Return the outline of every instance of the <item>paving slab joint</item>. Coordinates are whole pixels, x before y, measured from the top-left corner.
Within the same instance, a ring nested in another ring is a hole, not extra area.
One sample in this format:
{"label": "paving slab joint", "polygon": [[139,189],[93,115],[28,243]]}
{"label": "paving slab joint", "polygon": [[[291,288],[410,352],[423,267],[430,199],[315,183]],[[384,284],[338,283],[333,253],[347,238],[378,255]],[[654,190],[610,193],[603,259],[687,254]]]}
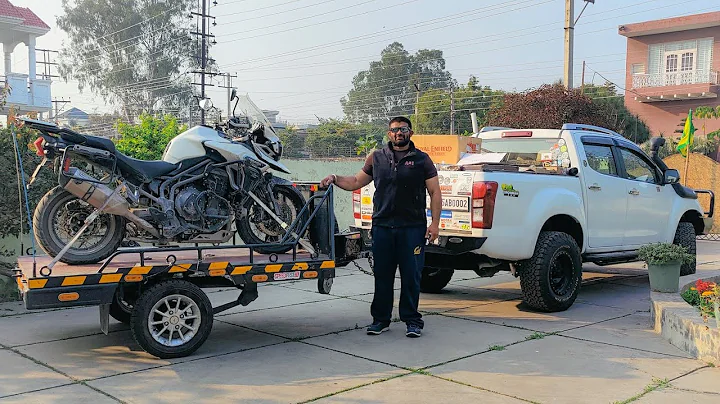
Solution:
{"label": "paving slab joint", "polygon": [[720,282],[720,271],[702,271],[702,273],[681,277],[679,284],[679,292],[673,293],[650,292],[651,302],[650,312],[654,322],[654,330],[670,343],[698,359],[716,366],[720,365],[720,329],[716,326],[714,318],[709,318],[706,323],[697,308],[692,306],[684,300],[681,294],[693,286],[698,279],[713,282]]}

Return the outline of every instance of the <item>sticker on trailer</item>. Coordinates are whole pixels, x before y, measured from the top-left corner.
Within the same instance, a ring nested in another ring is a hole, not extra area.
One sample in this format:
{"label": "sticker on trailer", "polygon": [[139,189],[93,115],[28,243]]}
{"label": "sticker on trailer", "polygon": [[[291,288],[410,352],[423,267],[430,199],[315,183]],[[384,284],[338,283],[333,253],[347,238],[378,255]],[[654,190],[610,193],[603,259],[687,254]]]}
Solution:
{"label": "sticker on trailer", "polygon": [[301,271],[295,271],[291,272],[283,272],[275,273],[273,277],[275,281],[283,280],[287,280],[300,279],[301,275]]}

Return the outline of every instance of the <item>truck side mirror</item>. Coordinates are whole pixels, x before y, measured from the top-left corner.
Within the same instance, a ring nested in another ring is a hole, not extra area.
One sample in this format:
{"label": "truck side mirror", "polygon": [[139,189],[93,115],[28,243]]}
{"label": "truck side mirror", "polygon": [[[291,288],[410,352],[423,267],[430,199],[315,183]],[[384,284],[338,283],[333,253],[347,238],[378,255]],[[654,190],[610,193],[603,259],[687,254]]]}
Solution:
{"label": "truck side mirror", "polygon": [[577,167],[573,167],[567,170],[567,175],[572,176],[578,176],[579,172],[578,168]]}
{"label": "truck side mirror", "polygon": [[678,170],[674,169],[669,169],[664,172],[663,184],[671,184],[679,182],[680,176]]}

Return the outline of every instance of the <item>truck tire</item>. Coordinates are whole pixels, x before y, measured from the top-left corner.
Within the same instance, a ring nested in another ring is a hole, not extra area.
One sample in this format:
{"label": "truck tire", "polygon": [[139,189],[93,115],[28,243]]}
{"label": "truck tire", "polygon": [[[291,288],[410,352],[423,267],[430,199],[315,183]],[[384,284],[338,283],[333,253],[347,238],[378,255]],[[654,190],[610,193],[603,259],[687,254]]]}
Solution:
{"label": "truck tire", "polygon": [[425,267],[422,273],[420,287],[421,285],[421,292],[426,293],[439,293],[449,282],[454,274],[454,270],[444,269],[438,269]]}
{"label": "truck tire", "polygon": [[575,301],[580,289],[582,278],[582,263],[580,250],[574,239],[569,234],[553,231],[540,232],[533,256],[526,262],[521,265],[520,282],[524,302],[534,309],[546,312],[554,312],[567,310]]}
{"label": "truck tire", "polygon": [[133,310],[130,326],[132,334],[137,343],[148,353],[162,359],[183,357],[191,354],[203,344],[211,332],[213,321],[213,311],[211,303],[205,293],[196,285],[188,281],[175,279],[160,282],[146,290],[138,299]]}
{"label": "truck tire", "polygon": [[688,253],[693,255],[694,257],[691,263],[685,263],[682,265],[680,275],[684,276],[696,273],[696,236],[693,224],[688,222],[680,222],[675,234],[673,244],[682,246],[688,249]]}

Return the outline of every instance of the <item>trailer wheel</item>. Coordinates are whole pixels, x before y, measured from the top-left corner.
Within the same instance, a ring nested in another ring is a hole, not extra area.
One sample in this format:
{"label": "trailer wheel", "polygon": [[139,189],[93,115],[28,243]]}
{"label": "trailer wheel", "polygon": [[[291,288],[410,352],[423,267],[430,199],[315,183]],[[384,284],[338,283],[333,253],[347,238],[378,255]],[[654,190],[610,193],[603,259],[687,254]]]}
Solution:
{"label": "trailer wheel", "polygon": [[116,292],[110,305],[109,312],[110,316],[119,322],[125,324],[130,324],[133,309],[133,305],[121,297],[118,292]]}
{"label": "trailer wheel", "polygon": [[131,319],[131,331],[136,342],[147,352],[159,358],[165,359],[183,357],[191,354],[201,346],[209,335],[212,328],[213,318],[212,306],[206,294],[197,286],[187,281],[181,280],[167,280],[152,286],[139,297],[135,305]]}
{"label": "trailer wheel", "polygon": [[553,231],[544,231],[539,235],[534,254],[529,260],[521,265],[520,274],[520,284],[524,302],[534,309],[546,312],[555,312],[567,310],[575,301],[580,289],[582,278],[582,266],[580,250],[574,239],[569,234]]}
{"label": "trailer wheel", "polygon": [[318,292],[322,294],[329,294],[331,290],[333,283],[333,279],[335,279],[331,277],[327,277],[323,276],[323,272],[320,272],[319,276],[318,277]]}
{"label": "trailer wheel", "polygon": [[437,269],[425,267],[422,272],[420,285],[422,293],[440,293],[445,286],[450,282],[454,273],[454,270],[448,269]]}

